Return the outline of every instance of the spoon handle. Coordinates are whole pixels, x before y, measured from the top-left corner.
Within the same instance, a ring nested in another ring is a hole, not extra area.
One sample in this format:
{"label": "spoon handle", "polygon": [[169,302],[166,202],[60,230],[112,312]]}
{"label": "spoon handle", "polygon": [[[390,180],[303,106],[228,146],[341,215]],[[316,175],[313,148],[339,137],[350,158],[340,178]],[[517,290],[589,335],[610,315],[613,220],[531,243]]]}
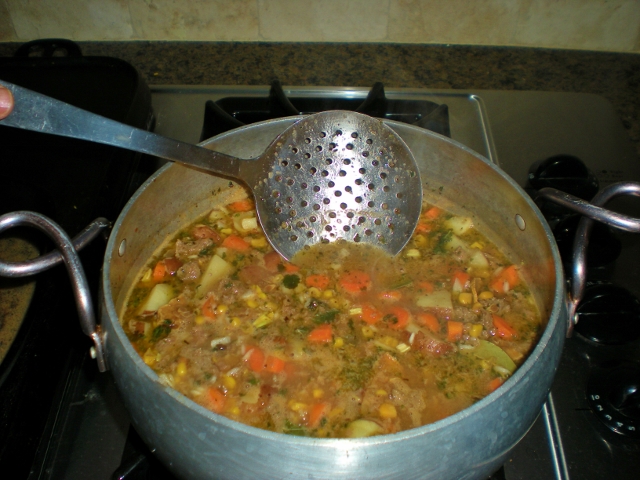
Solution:
{"label": "spoon handle", "polygon": [[238,178],[240,159],[191,144],[178,141],[106,118],[52,98],[2,80],[0,83],[12,92],[15,103],[12,114],[0,121],[0,125],[90,141],[118,147],[159,157],[217,174]]}

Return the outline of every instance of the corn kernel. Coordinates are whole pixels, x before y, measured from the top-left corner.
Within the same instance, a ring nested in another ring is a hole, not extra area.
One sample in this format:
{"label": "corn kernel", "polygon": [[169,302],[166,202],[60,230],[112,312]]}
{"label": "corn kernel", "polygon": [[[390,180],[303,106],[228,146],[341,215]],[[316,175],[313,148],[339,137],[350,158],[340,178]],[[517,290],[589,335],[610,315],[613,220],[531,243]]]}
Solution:
{"label": "corn kernel", "polygon": [[239,327],[242,323],[239,317],[233,317],[230,322],[230,324],[234,327]]}
{"label": "corn kernel", "polygon": [[469,305],[473,302],[473,298],[472,293],[468,292],[463,292],[459,294],[458,298],[458,302],[463,305]]}
{"label": "corn kernel", "polygon": [[473,324],[469,329],[469,335],[472,337],[477,338],[482,333],[483,329],[483,325],[481,324]]}
{"label": "corn kernel", "polygon": [[238,406],[236,405],[237,406],[233,406],[227,410],[229,414],[236,415],[236,416],[240,414],[240,410]]}
{"label": "corn kernel", "polygon": [[334,296],[335,292],[332,290],[326,290],[322,292],[322,297],[327,299],[335,297]]}
{"label": "corn kernel", "polygon": [[216,312],[219,314],[222,314],[226,312],[226,310],[227,312],[229,307],[226,305],[222,304],[217,306]]}
{"label": "corn kernel", "polygon": [[405,257],[412,258],[420,258],[421,256],[421,254],[419,250],[417,249],[408,249],[406,253],[405,252]]}
{"label": "corn kernel", "polygon": [[316,287],[310,287],[308,290],[309,295],[314,298],[320,298],[322,294],[322,292]]}
{"label": "corn kernel", "polygon": [[383,389],[379,389],[375,392],[377,396],[387,396],[388,394],[388,392]]}
{"label": "corn kernel", "polygon": [[318,399],[323,397],[322,396],[324,395],[324,391],[321,389],[318,388],[314,389],[312,393],[314,398]]}
{"label": "corn kernel", "polygon": [[143,361],[149,366],[152,366],[156,361],[156,357],[157,355],[155,351],[150,348],[144,353],[143,357]]}
{"label": "corn kernel", "polygon": [[152,276],[152,271],[151,269],[147,269],[141,279],[142,282],[148,282],[151,280]]}
{"label": "corn kernel", "polygon": [[228,389],[234,389],[237,383],[236,380],[232,376],[226,375],[224,375],[222,379],[223,385]]}
{"label": "corn kernel", "polygon": [[344,346],[344,342],[343,338],[339,337],[337,337],[334,342],[334,347],[339,348],[343,347]]}
{"label": "corn kernel", "polygon": [[488,300],[494,297],[493,293],[489,291],[483,291],[478,295],[478,299],[481,300]]}
{"label": "corn kernel", "polygon": [[385,403],[386,404],[382,404],[379,408],[379,413],[381,417],[385,419],[396,418],[397,416],[397,412],[395,406],[391,404]]}
{"label": "corn kernel", "polygon": [[258,248],[256,249],[264,248],[267,246],[267,242],[265,238],[256,238],[258,239],[253,239],[249,242],[253,248]]}
{"label": "corn kernel", "polygon": [[271,319],[268,315],[262,314],[253,322],[253,326],[256,328],[261,328],[266,326],[272,322],[272,317]]}
{"label": "corn kernel", "polygon": [[293,411],[298,411],[303,410],[307,408],[307,406],[305,403],[294,401],[293,400],[289,402],[289,408]]}
{"label": "corn kernel", "polygon": [[258,307],[258,303],[252,298],[250,298],[246,300],[246,303],[248,307],[254,309]]}
{"label": "corn kernel", "polygon": [[260,287],[256,285],[252,288],[259,298],[265,300],[268,298],[266,294],[264,293]]}
{"label": "corn kernel", "polygon": [[334,418],[343,413],[344,409],[345,408],[340,407],[336,407],[332,409],[327,416],[330,418]]}
{"label": "corn kernel", "polygon": [[220,234],[221,233],[224,235],[229,235],[233,233],[233,229],[229,228],[224,228],[220,230]]}
{"label": "corn kernel", "polygon": [[207,319],[203,316],[201,315],[197,315],[194,321],[196,325],[202,325],[206,320]]}
{"label": "corn kernel", "polygon": [[266,306],[267,309],[271,311],[275,311],[278,309],[278,305],[276,303],[272,302],[267,302],[265,306]]}
{"label": "corn kernel", "polygon": [[476,241],[469,246],[472,248],[481,250],[484,248],[484,244],[480,242]]}
{"label": "corn kernel", "polygon": [[185,361],[179,361],[176,368],[176,376],[182,376],[186,374],[187,372],[187,365]]}
{"label": "corn kernel", "polygon": [[341,304],[339,300],[335,298],[331,298],[327,299],[327,304],[331,307],[335,309],[337,309],[341,308]]}
{"label": "corn kernel", "polygon": [[370,338],[374,336],[374,332],[370,327],[366,326],[365,326],[363,327],[362,328],[362,333],[364,337]]}
{"label": "corn kernel", "polygon": [[295,287],[294,292],[298,293],[302,293],[306,291],[307,289],[306,285],[302,284],[304,283],[300,283]]}

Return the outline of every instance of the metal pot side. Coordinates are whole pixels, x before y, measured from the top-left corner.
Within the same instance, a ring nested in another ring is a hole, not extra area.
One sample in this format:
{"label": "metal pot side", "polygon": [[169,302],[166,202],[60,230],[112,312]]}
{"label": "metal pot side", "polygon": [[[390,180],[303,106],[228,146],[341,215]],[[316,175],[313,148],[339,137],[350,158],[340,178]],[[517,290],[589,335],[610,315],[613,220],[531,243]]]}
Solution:
{"label": "metal pot side", "polygon": [[[360,439],[315,439],[278,434],[249,427],[214,414],[160,383],[159,379],[132,348],[117,318],[137,272],[168,236],[217,205],[232,200],[241,188],[229,181],[175,165],[168,165],[154,175],[132,198],[117,221],[108,244],[103,271],[102,327],[105,332],[108,363],[137,431],[160,460],[181,478],[311,478],[403,478],[438,479],[485,478],[503,464],[510,449],[525,435],[539,413],[549,391],[560,357],[567,326],[567,311],[562,268],[553,237],[533,202],[512,180],[485,159],[450,139],[408,125],[389,123],[410,146],[420,166],[425,198],[465,215],[473,216],[481,231],[521,263],[521,271],[528,280],[547,326],[529,358],[502,387],[467,409],[435,423],[396,434]],[[262,152],[273,138],[293,121],[289,118],[239,128],[203,143],[208,146],[239,157],[249,158]]]}

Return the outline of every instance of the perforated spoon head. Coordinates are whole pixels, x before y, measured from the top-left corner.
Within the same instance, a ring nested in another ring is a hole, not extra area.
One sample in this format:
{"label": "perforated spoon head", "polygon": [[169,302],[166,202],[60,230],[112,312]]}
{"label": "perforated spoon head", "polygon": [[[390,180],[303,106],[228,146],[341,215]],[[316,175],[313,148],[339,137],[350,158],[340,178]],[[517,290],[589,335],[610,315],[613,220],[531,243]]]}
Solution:
{"label": "perforated spoon head", "polygon": [[422,201],[422,188],[419,171],[413,154],[400,136],[380,120],[362,114],[346,111],[328,111],[305,117],[291,126],[272,143],[256,162],[248,162],[241,166],[240,175],[254,192],[258,216],[272,247],[289,260],[300,250],[317,243],[344,240],[375,245],[392,255],[399,253],[411,237],[420,216]]}

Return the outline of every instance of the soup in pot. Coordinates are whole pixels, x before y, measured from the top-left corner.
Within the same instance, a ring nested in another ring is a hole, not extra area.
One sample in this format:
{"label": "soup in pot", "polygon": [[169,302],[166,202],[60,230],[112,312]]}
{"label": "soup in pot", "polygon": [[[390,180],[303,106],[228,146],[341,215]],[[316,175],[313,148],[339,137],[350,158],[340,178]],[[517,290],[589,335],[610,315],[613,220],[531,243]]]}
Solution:
{"label": "soup in pot", "polygon": [[131,291],[122,318],[123,327],[143,361],[159,375],[160,380],[211,411],[249,425],[281,433],[319,437],[360,437],[391,433],[422,426],[458,412],[497,389],[525,359],[542,331],[541,316],[519,271],[522,266],[514,264],[478,231],[471,218],[454,215],[425,202],[417,229],[404,250],[394,258],[369,245],[338,241],[305,249],[291,262],[284,261],[270,246],[260,228],[252,202],[247,198],[218,209],[176,234],[149,262]]}

